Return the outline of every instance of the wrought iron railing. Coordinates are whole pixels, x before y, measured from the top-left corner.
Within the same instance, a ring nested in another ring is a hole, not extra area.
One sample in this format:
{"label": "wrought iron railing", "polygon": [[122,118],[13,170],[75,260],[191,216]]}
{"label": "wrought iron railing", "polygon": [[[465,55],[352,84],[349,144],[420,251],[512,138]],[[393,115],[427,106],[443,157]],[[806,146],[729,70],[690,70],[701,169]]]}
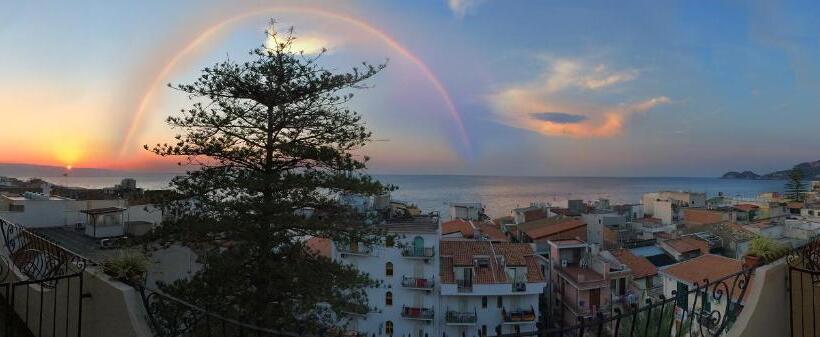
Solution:
{"label": "wrought iron railing", "polygon": [[32,280],[41,280],[66,275],[76,274],[83,271],[89,263],[87,259],[52,241],[27,229],[0,218],[0,234],[5,251],[4,255],[24,274]]}
{"label": "wrought iron railing", "polygon": [[477,321],[477,312],[475,308],[473,312],[467,311],[457,311],[447,309],[445,316],[445,320],[447,324],[475,324]]}
{"label": "wrought iron railing", "polygon": [[427,320],[431,320],[435,317],[433,308],[419,307],[414,307],[404,306],[401,312],[401,316],[407,318],[412,319]]}
{"label": "wrought iron railing", "polygon": [[460,292],[472,292],[473,283],[472,279],[457,279],[456,281],[457,287],[457,291]]}
{"label": "wrought iron railing", "polygon": [[816,324],[820,319],[820,302],[817,298],[820,290],[820,241],[812,241],[812,242],[794,251],[787,256],[788,272],[787,285],[789,302],[789,325],[791,332],[791,336],[797,337],[808,336],[815,336],[820,334],[820,327]]}
{"label": "wrought iron railing", "polygon": [[302,337],[306,335],[295,333],[262,328],[217,314],[157,290],[151,290],[140,286],[139,290],[148,315],[148,319],[155,337],[196,337],[203,336],[226,337],[252,336],[267,337]]}
{"label": "wrought iron railing", "polygon": [[508,311],[507,312],[506,308],[502,309],[502,318],[505,323],[531,322],[536,320],[536,312],[532,306],[530,309],[520,309]]}
{"label": "wrought iron railing", "polygon": [[402,257],[415,258],[431,258],[435,255],[435,251],[434,247],[419,247],[410,246],[402,248],[401,253]]}
{"label": "wrought iron railing", "polygon": [[418,277],[409,277],[405,276],[402,278],[401,285],[406,288],[430,290],[434,288],[435,284],[435,279],[431,277],[432,278]]}
{"label": "wrought iron railing", "polygon": [[[4,336],[82,336],[83,290],[83,273],[89,261],[73,252],[27,229],[0,218],[0,235],[3,245],[0,249],[0,310],[2,314],[0,321],[0,332]],[[15,268],[19,274],[14,272]]]}

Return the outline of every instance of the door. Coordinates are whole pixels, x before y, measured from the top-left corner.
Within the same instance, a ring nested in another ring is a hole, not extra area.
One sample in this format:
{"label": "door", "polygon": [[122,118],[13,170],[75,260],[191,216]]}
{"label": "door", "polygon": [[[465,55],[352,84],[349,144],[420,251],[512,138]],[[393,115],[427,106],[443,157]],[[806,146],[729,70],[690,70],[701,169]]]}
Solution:
{"label": "door", "polygon": [[600,289],[591,289],[589,293],[590,310],[596,310],[600,305]]}
{"label": "door", "polygon": [[422,237],[418,236],[414,238],[413,247],[414,245],[415,255],[418,256],[423,256],[424,252],[424,240]]}

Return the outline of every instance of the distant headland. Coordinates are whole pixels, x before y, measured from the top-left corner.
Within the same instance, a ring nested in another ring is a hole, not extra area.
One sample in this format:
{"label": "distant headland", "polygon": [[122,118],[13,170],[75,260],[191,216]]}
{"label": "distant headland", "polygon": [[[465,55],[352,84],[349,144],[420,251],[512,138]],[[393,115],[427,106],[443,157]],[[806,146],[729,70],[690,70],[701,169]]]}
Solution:
{"label": "distant headland", "polygon": [[[721,179],[747,179],[770,180],[784,180],[788,178],[788,175],[791,169],[787,169],[764,174],[760,175],[752,171],[742,171],[744,172],[732,171],[728,172],[722,175]],[[800,170],[805,178],[811,178],[820,176],[820,160],[816,160],[818,161],[806,162],[798,164],[794,167]]]}

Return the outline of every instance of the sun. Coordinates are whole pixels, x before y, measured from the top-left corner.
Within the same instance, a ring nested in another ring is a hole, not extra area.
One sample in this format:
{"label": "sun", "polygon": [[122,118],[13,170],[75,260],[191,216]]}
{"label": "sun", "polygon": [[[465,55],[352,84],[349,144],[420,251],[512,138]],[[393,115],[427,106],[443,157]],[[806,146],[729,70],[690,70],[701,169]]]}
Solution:
{"label": "sun", "polygon": [[80,142],[72,141],[67,141],[56,144],[53,149],[53,154],[56,161],[64,166],[69,170],[83,157],[84,147]]}

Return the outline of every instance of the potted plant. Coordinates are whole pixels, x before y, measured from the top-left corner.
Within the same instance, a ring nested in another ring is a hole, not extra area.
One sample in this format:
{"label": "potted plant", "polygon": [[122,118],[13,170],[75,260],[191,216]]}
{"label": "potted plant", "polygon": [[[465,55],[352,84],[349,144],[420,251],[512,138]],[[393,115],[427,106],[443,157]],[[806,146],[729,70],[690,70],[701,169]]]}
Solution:
{"label": "potted plant", "polygon": [[143,255],[134,253],[130,253],[105,261],[102,266],[103,272],[115,279],[131,285],[138,285],[142,283],[148,270],[149,262],[147,258]]}
{"label": "potted plant", "polygon": [[751,241],[749,250],[744,257],[744,266],[748,268],[754,268],[763,264],[772,262],[787,254],[789,250],[787,247],[767,237],[758,236]]}

